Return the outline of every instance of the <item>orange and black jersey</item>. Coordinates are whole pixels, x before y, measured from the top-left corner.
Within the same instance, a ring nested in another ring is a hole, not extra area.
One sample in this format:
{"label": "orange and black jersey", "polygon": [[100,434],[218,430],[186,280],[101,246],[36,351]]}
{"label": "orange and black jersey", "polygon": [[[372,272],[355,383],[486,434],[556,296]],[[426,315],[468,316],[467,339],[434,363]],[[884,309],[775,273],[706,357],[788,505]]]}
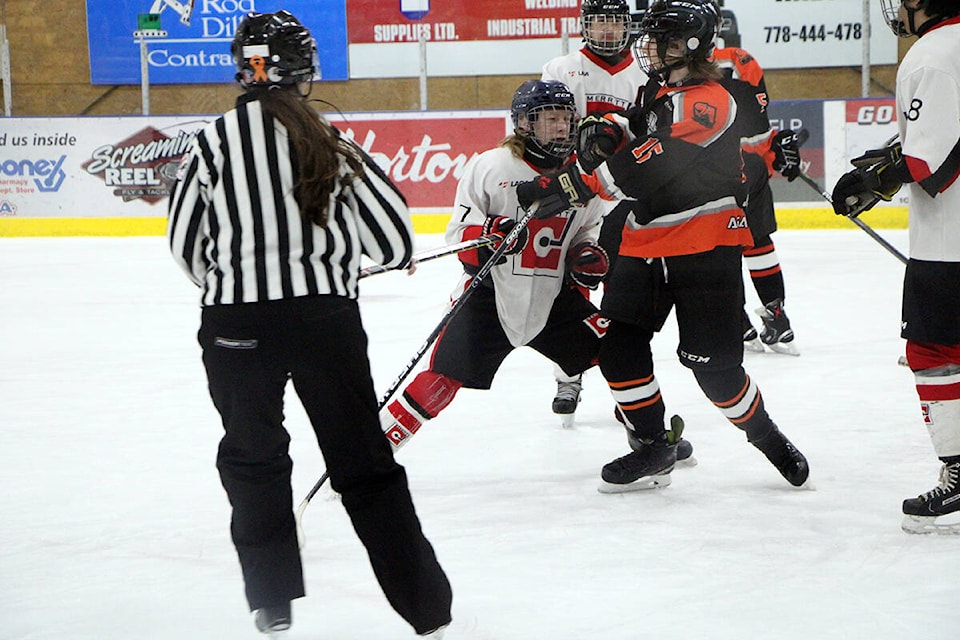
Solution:
{"label": "orange and black jersey", "polygon": [[739,133],[736,124],[738,106],[730,92],[715,80],[671,86],[653,87],[656,91],[645,91],[640,106],[607,117],[621,124],[627,123],[635,139],[600,166],[587,180],[596,191],[607,197],[633,201],[634,216],[629,216],[623,231],[620,254],[646,258],[693,254],[708,251],[718,246],[752,246],[752,240],[741,205],[745,196]]}
{"label": "orange and black jersey", "polygon": [[753,56],[745,50],[734,47],[718,48],[713,50],[713,57],[726,77],[747,83],[754,87],[765,95],[767,91],[762,68]]}
{"label": "orange and black jersey", "polygon": [[734,96],[740,108],[738,118],[742,145],[745,152],[746,173],[750,184],[766,183],[766,179],[774,172],[772,164],[774,156],[771,146],[774,133],[771,129],[767,109],[769,101],[762,68],[753,56],[742,48],[730,48],[714,49],[713,57],[724,74],[723,84]]}

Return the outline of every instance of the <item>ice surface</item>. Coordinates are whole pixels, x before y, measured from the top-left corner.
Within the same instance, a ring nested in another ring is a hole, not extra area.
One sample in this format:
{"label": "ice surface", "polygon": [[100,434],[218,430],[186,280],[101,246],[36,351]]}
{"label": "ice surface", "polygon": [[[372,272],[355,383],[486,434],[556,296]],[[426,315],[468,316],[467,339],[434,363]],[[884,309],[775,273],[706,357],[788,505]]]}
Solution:
{"label": "ice surface", "polygon": [[[851,231],[780,231],[774,236],[787,280],[787,306],[802,356],[747,354],[745,368],[759,384],[773,418],[810,460],[814,490],[796,490],[708,403],[673,353],[676,337],[673,319],[654,344],[657,373],[669,411],[683,414],[699,466],[674,471],[672,487],[658,491],[606,496],[597,492],[600,466],[628,450],[599,371],[588,372],[575,429],[563,430],[549,409],[555,388],[551,365],[529,349],[510,355],[489,392],[464,391],[397,456],[408,470],[418,512],[454,587],[454,619],[447,640],[562,640],[659,638],[817,640],[955,639],[960,618],[955,580],[960,568],[960,537],[907,536],[899,528],[901,500],[934,487],[939,467],[921,420],[910,371],[897,365],[902,265],[863,233]],[[30,640],[256,638],[228,531],[229,509],[214,467],[220,422],[210,402],[195,337],[199,322],[198,293],[173,264],[162,238],[126,239],[0,239],[0,489],[0,638]],[[305,513],[307,598],[295,602],[291,640],[383,640],[413,638],[413,631],[387,606],[339,502],[319,495]],[[415,275],[388,273],[363,280],[361,298],[377,389],[386,389],[439,320],[460,270],[454,257],[423,264]],[[293,443],[295,499],[299,501],[325,468],[303,413],[291,392],[286,410]],[[885,230],[884,235],[905,252],[906,232]],[[418,249],[439,245],[440,236],[420,236]],[[748,287],[750,310],[759,304]]]}

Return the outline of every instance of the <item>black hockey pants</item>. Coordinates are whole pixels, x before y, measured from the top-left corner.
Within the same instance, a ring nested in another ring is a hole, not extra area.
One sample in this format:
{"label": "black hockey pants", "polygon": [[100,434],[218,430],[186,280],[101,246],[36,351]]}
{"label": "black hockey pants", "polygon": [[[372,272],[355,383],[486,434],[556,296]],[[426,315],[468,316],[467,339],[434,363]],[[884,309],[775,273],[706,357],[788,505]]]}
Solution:
{"label": "black hockey pants", "polygon": [[232,509],[231,534],[239,556],[250,610],[282,603],[305,595],[292,502],[289,436],[283,425],[283,394],[289,377],[311,421],[327,465],[332,487],[342,494],[342,502],[366,550],[376,576],[391,605],[419,634],[450,622],[451,591],[449,583],[423,533],[409,493],[404,469],[394,461],[390,447],[381,431],[367,354],[367,343],[356,302],[337,296],[318,296],[270,302],[204,308],[199,336],[211,397],[222,418],[225,434],[218,449],[217,466]]}

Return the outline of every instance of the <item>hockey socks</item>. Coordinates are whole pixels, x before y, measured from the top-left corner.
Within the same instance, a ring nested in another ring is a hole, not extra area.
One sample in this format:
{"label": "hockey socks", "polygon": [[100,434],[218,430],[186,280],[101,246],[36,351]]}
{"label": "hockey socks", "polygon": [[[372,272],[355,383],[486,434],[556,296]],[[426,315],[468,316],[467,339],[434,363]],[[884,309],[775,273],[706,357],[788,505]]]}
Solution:
{"label": "hockey socks", "polygon": [[695,370],[695,377],[702,390],[728,420],[746,433],[748,441],[764,454],[790,484],[801,487],[809,477],[809,468],[805,457],[779,430],[766,411],[759,389],[740,366],[719,371],[705,370]]}

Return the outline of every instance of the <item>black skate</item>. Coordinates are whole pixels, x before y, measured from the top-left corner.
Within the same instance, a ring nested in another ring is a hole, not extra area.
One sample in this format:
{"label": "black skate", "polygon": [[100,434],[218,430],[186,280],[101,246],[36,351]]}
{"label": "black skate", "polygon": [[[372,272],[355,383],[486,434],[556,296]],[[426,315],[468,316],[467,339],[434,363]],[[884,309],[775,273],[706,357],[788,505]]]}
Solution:
{"label": "black skate", "polygon": [[[960,461],[943,465],[940,472],[939,483],[935,488],[915,498],[904,500],[902,507],[903,514],[902,529],[907,533],[926,534],[930,533],[945,534],[960,534]],[[941,518],[955,513],[957,517]]]}
{"label": "black skate", "polygon": [[291,606],[289,602],[281,605],[264,607],[256,611],[255,616],[255,622],[256,628],[261,632],[273,636],[290,628],[292,621]]}
{"label": "black skate", "polygon": [[756,310],[764,325],[760,333],[760,340],[772,350],[784,354],[798,356],[799,352],[794,343],[794,334],[790,326],[790,322],[783,309],[783,300],[778,298],[768,303],[763,307]]}
{"label": "black skate", "polygon": [[809,475],[809,467],[805,456],[774,426],[770,433],[759,439],[751,442],[758,449],[767,457],[790,484],[798,487],[804,485]]}
{"label": "black skate", "polygon": [[[677,466],[682,467],[692,467],[697,465],[698,461],[693,455],[694,448],[690,441],[681,437],[677,443]],[[643,445],[642,441],[637,437],[633,429],[626,426],[626,422],[618,406],[615,406],[614,414],[617,421],[624,425],[627,433],[628,444],[633,451],[639,450]],[[678,416],[672,418],[679,420],[683,420]]]}
{"label": "black skate", "polygon": [[671,482],[670,474],[677,461],[677,446],[683,427],[683,420],[678,416],[672,416],[671,421],[671,430],[663,432],[650,440],[638,439],[639,448],[603,466],[601,475],[603,482],[598,489],[601,493],[619,493],[631,491],[667,487]]}
{"label": "black skate", "polygon": [[557,381],[557,392],[552,404],[552,412],[561,416],[561,423],[564,428],[568,428],[573,427],[574,415],[580,400],[580,394],[582,387],[582,375],[574,381],[569,382]]}
{"label": "black skate", "polygon": [[744,350],[757,353],[761,353],[765,351],[764,347],[759,338],[757,330],[753,326],[745,310],[744,309],[742,317],[742,323]]}

